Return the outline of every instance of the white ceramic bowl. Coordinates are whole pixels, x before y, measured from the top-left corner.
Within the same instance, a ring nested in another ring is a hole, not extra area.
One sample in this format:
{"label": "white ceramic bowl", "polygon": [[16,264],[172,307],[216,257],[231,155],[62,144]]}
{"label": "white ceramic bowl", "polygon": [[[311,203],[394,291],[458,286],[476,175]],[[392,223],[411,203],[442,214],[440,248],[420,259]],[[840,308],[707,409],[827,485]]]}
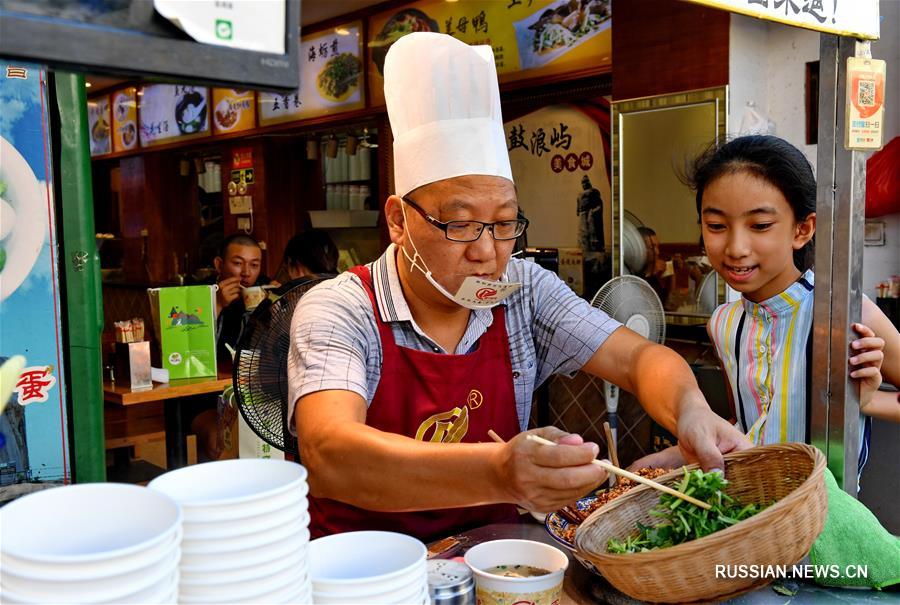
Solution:
{"label": "white ceramic bowl", "polygon": [[293,603],[297,605],[310,605],[314,603],[313,596],[311,589],[307,586],[300,589],[296,596],[292,598],[293,599],[286,602]]}
{"label": "white ceramic bowl", "polygon": [[163,584],[171,586],[173,576],[178,577],[177,559],[166,568],[157,571],[152,575],[130,578],[126,583],[120,582],[114,586],[103,584],[94,586],[89,582],[78,590],[71,590],[63,595],[54,592],[44,583],[36,584],[21,592],[8,589],[4,582],[2,593],[2,602],[30,603],[56,603],[81,604],[109,602],[114,603],[124,602],[124,598],[132,594],[154,589]]}
{"label": "white ceramic bowl", "polygon": [[220,585],[232,582],[247,581],[259,578],[263,578],[276,572],[286,569],[294,569],[299,577],[308,577],[307,551],[305,548],[285,557],[281,557],[255,565],[242,567],[238,569],[220,571],[216,570],[193,572],[182,569],[181,576],[182,584],[197,586],[210,585]]}
{"label": "white ceramic bowl", "polygon": [[332,603],[341,601],[354,600],[365,601],[369,597],[383,593],[408,592],[415,588],[423,585],[427,586],[427,564],[414,569],[409,573],[387,580],[364,584],[343,586],[338,590],[328,590],[312,578],[312,589],[315,596],[327,600]]}
{"label": "white ceramic bowl", "polygon": [[280,593],[284,591],[295,594],[306,581],[306,575],[300,576],[291,569],[286,569],[263,578],[258,578],[241,582],[233,582],[228,584],[199,586],[186,585],[182,580],[179,584],[179,601],[189,601],[196,602],[202,600],[207,603],[230,602],[239,601],[253,603],[266,603],[270,602],[261,600],[261,596],[273,593]]}
{"label": "white ceramic bowl", "polygon": [[389,586],[398,578],[419,574],[426,575],[426,547],[420,540],[399,533],[375,531],[358,531],[325,536],[310,542],[310,574],[315,590],[323,592],[343,592],[354,587],[366,587],[370,593],[378,593],[382,586]]}
{"label": "white ceramic bowl", "polygon": [[109,594],[111,599],[123,595],[123,588],[127,587],[127,593],[142,590],[157,582],[177,568],[180,558],[180,551],[176,546],[167,555],[151,565],[138,570],[103,578],[59,580],[36,579],[19,576],[4,567],[0,573],[0,581],[4,590],[10,590],[27,598],[46,599],[64,601],[71,597],[79,598],[83,595]]}
{"label": "white ceramic bowl", "polygon": [[184,522],[184,540],[195,540],[218,539],[236,537],[252,534],[288,524],[308,516],[308,504],[306,498],[300,498],[295,502],[283,508],[266,513],[242,519],[204,523]]}
{"label": "white ceramic bowl", "polygon": [[258,595],[248,599],[244,598],[240,599],[218,599],[215,601],[211,601],[205,598],[197,599],[178,595],[178,603],[186,603],[190,605],[205,605],[211,602],[220,603],[265,603],[268,605],[275,605],[279,603],[290,603],[291,605],[304,602],[297,599],[297,595],[302,594],[295,585],[286,587],[266,594]]}
{"label": "white ceramic bowl", "polygon": [[159,582],[143,590],[132,593],[123,597],[105,602],[111,604],[126,604],[177,603],[177,593],[180,574],[177,569],[172,574],[164,578]]}
{"label": "white ceramic bowl", "polygon": [[3,536],[0,551],[14,562],[79,564],[84,563],[116,560],[151,549],[168,540],[181,526],[181,509],[173,499],[164,494],[133,485],[106,483],[92,483],[67,486],[44,490],[19,498],[0,509]]}
{"label": "white ceramic bowl", "polygon": [[307,470],[299,464],[286,461],[267,459],[233,459],[193,465],[165,473],[149,483],[147,487],[167,494],[180,503],[198,512],[198,507],[209,508],[228,507],[266,500],[306,485]]}
{"label": "white ceramic bowl", "polygon": [[267,545],[283,540],[287,536],[296,533],[302,529],[308,527],[309,521],[309,514],[305,512],[303,517],[270,529],[252,534],[231,538],[192,540],[182,539],[182,552],[192,554],[190,555],[230,552],[249,549]]}
{"label": "white ceramic bowl", "polygon": [[297,585],[289,585],[286,587],[272,592],[259,595],[253,598],[252,603],[281,604],[289,604],[293,605],[301,601],[297,601],[297,594],[303,590],[303,588],[298,589]]}
{"label": "white ceramic bowl", "polygon": [[[568,556],[558,548],[543,543],[527,540],[506,539],[486,542],[471,548],[464,557],[465,562],[473,570],[476,586],[476,600],[482,605],[497,605],[510,601],[525,601],[538,605],[550,605],[559,600],[565,571],[568,565]],[[547,574],[529,577],[506,577],[484,571],[502,565],[525,565],[548,570]]]}
{"label": "white ceramic bowl", "polygon": [[277,495],[236,504],[209,506],[188,504],[183,506],[184,523],[207,523],[238,520],[270,513],[294,504],[301,506],[305,500],[308,493],[308,486],[304,481],[303,483]]}
{"label": "white ceramic bowl", "polygon": [[328,605],[347,603],[394,604],[407,603],[420,603],[428,594],[427,579],[413,581],[415,582],[399,589],[375,593],[352,596],[318,592],[314,589],[312,593],[314,603]]}
{"label": "white ceramic bowl", "polygon": [[193,572],[237,570],[250,566],[272,561],[289,555],[304,548],[308,555],[309,531],[305,526],[291,534],[285,534],[282,539],[272,544],[253,547],[247,549],[213,553],[193,553],[182,550],[181,569],[185,572]]}
{"label": "white ceramic bowl", "polygon": [[50,580],[55,581],[99,579],[144,569],[153,565],[166,556],[174,549],[180,549],[182,532],[180,527],[172,527],[169,538],[141,551],[107,560],[72,563],[65,562],[45,563],[21,559],[0,553],[0,569],[4,573],[8,572],[20,577],[35,580]]}

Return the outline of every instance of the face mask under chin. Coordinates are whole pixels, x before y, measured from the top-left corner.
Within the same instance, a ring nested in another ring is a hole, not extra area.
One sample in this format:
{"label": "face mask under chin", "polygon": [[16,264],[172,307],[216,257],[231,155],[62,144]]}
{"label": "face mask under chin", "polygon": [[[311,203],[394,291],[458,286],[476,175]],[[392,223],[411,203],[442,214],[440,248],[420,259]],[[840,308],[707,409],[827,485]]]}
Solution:
{"label": "face mask under chin", "polygon": [[471,276],[467,276],[455,294],[451,294],[433,276],[424,259],[419,253],[408,228],[405,210],[405,202],[400,202],[404,218],[404,230],[413,249],[413,257],[409,254],[404,246],[400,246],[401,250],[413,269],[418,269],[430,284],[447,299],[465,308],[472,310],[492,308],[521,288],[522,284],[518,282],[504,282]]}

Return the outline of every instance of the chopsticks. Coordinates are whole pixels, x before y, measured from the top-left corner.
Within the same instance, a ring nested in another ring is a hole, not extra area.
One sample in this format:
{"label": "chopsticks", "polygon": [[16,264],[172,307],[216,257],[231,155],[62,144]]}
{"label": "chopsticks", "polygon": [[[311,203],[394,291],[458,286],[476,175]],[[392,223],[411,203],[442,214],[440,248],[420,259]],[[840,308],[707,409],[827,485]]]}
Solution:
{"label": "chopsticks", "polygon": [[[707,510],[711,509],[711,505],[669,487],[652,480],[630,472],[601,460],[593,459],[592,463],[600,466],[609,472],[625,477],[633,481],[647,485],[653,488],[679,498]],[[557,446],[557,443],[548,440],[538,436],[529,434],[526,438],[544,445]]]}
{"label": "chopsticks", "polygon": [[608,450],[611,462],[614,466],[619,467],[619,461],[617,453],[617,446],[613,438],[609,422],[604,422],[603,425],[605,435],[607,440]]}
{"label": "chopsticks", "polygon": [[[609,422],[605,421],[603,424],[604,431],[607,442],[610,460],[614,466],[619,467],[619,463],[617,451],[617,445],[612,434]],[[609,481],[610,487],[613,487],[616,483],[616,474],[610,474]]]}

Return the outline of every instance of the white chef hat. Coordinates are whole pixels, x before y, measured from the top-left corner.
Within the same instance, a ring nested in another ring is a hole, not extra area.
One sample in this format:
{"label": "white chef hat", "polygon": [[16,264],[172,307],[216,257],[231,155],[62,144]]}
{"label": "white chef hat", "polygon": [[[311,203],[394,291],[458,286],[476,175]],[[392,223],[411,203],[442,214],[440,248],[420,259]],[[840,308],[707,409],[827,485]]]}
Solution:
{"label": "white chef hat", "polygon": [[417,32],[402,37],[391,46],[384,63],[384,90],[393,137],[395,193],[402,196],[423,185],[452,177],[467,175],[487,175],[503,177],[512,181],[512,176],[502,119],[498,83],[493,54],[490,46],[470,46],[447,34]]}

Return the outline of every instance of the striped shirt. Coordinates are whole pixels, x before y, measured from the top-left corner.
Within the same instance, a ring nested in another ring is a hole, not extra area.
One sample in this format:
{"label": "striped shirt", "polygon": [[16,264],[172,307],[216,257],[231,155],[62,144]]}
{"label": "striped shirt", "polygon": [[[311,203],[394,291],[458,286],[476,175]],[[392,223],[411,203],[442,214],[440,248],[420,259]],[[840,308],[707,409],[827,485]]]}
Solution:
{"label": "striped shirt", "polygon": [[[786,442],[810,442],[808,429],[811,400],[810,386],[812,357],[811,353],[814,292],[814,272],[808,269],[801,277],[784,291],[760,303],[755,303],[745,298],[719,306],[709,319],[709,331],[728,378],[739,426],[756,445]],[[858,466],[861,471],[868,457],[870,419],[860,416],[860,451]]]}
{"label": "striped shirt", "polygon": [[[504,301],[518,419],[522,430],[527,429],[534,390],[553,374],[572,375],[583,366],[620,324],[579,297],[557,276],[534,263],[514,258],[510,260],[503,280],[522,282],[522,287]],[[305,294],[298,303],[292,319],[288,369],[289,393],[288,419],[292,417],[295,404],[300,397],[317,391],[335,389],[356,392],[370,404],[379,383],[382,361],[382,348],[372,304],[358,276],[347,272],[318,285]],[[416,324],[404,297],[396,265],[396,246],[391,245],[381,257],[369,265],[379,313],[382,319],[389,323],[398,346],[441,354],[447,353]],[[470,354],[493,321],[491,309],[471,311],[466,331],[453,354]]]}

